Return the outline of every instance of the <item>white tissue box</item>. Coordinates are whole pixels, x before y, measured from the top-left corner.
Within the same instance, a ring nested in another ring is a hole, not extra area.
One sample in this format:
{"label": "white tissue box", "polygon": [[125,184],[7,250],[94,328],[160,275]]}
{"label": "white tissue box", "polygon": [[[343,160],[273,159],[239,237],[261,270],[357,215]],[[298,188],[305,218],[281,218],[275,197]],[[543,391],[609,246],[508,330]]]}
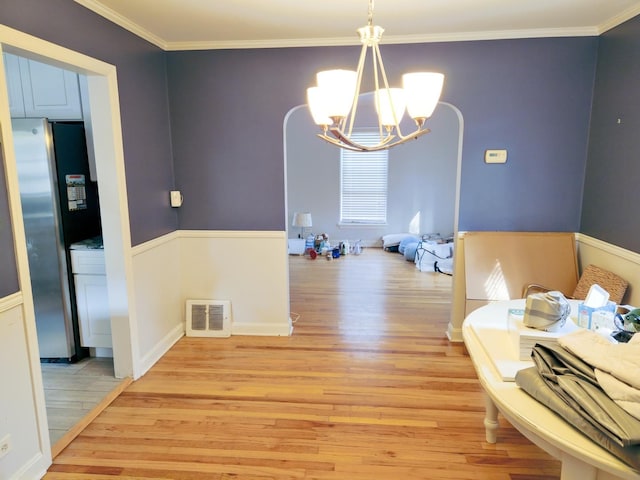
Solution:
{"label": "white tissue box", "polygon": [[580,327],[592,330],[597,330],[604,329],[613,330],[615,329],[614,320],[616,308],[616,302],[608,301],[606,305],[598,308],[589,307],[583,303],[580,304],[578,308],[578,317],[577,322]]}

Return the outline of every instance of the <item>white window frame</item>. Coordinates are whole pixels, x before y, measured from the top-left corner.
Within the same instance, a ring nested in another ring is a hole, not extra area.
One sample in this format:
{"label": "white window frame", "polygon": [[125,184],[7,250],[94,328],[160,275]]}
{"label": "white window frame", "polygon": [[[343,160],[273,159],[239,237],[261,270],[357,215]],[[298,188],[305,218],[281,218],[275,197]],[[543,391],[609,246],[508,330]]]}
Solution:
{"label": "white window frame", "polygon": [[[387,221],[388,181],[388,150],[382,150],[371,152],[357,152],[342,149],[340,160],[340,224],[352,226],[357,225],[373,226],[386,225]],[[363,144],[375,144],[379,142],[379,134],[377,130],[363,130],[353,133],[352,137],[355,142]]]}

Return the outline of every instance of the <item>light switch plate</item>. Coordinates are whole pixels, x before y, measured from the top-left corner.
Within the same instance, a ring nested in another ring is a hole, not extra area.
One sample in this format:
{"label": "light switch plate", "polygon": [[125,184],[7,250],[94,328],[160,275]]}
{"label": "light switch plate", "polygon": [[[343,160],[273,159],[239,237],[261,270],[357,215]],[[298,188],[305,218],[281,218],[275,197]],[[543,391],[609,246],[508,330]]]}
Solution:
{"label": "light switch plate", "polygon": [[182,195],[180,191],[171,191],[170,194],[170,203],[171,207],[179,207],[182,205],[183,199]]}
{"label": "light switch plate", "polygon": [[501,149],[497,150],[485,150],[485,163],[504,164],[507,160],[507,149]]}

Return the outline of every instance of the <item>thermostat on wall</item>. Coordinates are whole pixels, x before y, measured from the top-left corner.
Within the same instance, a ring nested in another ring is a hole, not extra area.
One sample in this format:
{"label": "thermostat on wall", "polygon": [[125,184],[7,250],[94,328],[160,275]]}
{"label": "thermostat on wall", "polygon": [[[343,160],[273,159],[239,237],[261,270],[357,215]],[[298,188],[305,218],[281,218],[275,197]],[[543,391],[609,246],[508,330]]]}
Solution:
{"label": "thermostat on wall", "polygon": [[506,163],[507,159],[507,149],[503,149],[499,150],[485,150],[485,163]]}

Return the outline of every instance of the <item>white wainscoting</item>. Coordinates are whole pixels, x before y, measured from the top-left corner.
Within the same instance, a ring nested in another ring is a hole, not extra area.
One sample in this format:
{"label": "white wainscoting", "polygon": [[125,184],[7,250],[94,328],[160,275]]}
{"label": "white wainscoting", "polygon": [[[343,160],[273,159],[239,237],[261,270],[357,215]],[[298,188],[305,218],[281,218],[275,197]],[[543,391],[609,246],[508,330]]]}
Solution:
{"label": "white wainscoting", "polygon": [[180,238],[183,304],[188,299],[231,300],[232,324],[231,329],[232,335],[268,335],[285,336],[291,334],[291,323],[289,315],[289,289],[287,243],[286,231],[180,231]]}
{"label": "white wainscoting", "polygon": [[288,262],[286,233],[278,231],[176,231],[133,248],[134,292],[134,305],[137,323],[133,337],[140,357],[134,361],[137,378],[145,373],[185,334],[186,299],[230,300],[232,316],[231,335],[266,335],[281,336],[290,335]]}
{"label": "white wainscoting", "polygon": [[181,290],[180,239],[177,231],[132,248],[132,262],[134,274],[134,303],[130,307],[135,308],[135,317],[138,323],[134,327],[135,333],[132,337],[137,346],[133,351],[139,351],[140,358],[134,360],[135,370],[142,375],[148,371],[184,334],[184,316],[181,304]]}
{"label": "white wainscoting", "polygon": [[0,299],[0,366],[0,381],[3,386],[0,400],[0,439],[10,434],[11,450],[0,461],[0,479],[15,480],[42,477],[51,463],[50,448],[44,408],[44,400],[38,352],[30,351],[26,334],[27,330],[24,319],[22,294],[16,294]]}
{"label": "white wainscoting", "polygon": [[623,302],[634,306],[640,306],[640,254],[633,252],[582,234],[576,234],[579,267],[581,272],[588,264],[593,264],[600,267],[615,273],[629,282],[629,286]]}

